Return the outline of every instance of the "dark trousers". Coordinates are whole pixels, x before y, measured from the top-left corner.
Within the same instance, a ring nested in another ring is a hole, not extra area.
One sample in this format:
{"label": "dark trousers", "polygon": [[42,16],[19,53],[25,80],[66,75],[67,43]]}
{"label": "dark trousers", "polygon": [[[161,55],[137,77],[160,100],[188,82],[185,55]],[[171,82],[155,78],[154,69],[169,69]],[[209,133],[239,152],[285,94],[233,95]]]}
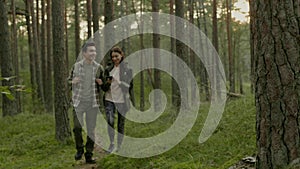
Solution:
{"label": "dark trousers", "polygon": [[91,156],[94,148],[95,131],[97,114],[99,110],[98,107],[92,107],[92,103],[90,102],[79,102],[81,103],[77,107],[73,109],[74,125],[74,129],[73,129],[77,151],[79,151],[84,152],[84,148],[82,134],[82,126],[84,125],[84,121],[83,116],[85,112],[85,121],[87,132],[87,139],[85,147],[86,149],[86,154]]}
{"label": "dark trousers", "polygon": [[120,147],[122,143],[124,134],[124,126],[126,110],[125,112],[125,103],[115,103],[105,100],[105,105],[106,117],[108,124],[108,132],[110,140],[110,143],[113,144],[114,142],[115,131],[114,129],[115,111],[117,111],[118,117],[117,126],[118,132],[118,136],[117,141],[118,147]]}

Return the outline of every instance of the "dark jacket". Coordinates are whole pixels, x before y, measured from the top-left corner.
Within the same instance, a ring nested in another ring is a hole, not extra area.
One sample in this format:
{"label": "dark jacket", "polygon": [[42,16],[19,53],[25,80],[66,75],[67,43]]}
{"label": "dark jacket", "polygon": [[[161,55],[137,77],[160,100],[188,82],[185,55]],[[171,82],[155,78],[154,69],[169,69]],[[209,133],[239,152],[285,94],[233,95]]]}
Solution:
{"label": "dark jacket", "polygon": [[[127,63],[125,62],[121,62],[119,66],[120,66],[120,83],[121,81],[120,87],[123,93],[124,98],[126,105],[127,103],[127,108],[129,111],[129,99],[131,100],[133,105],[134,105],[135,101],[134,103],[133,85],[133,81],[132,77],[133,77],[132,69],[129,68]],[[108,81],[106,79],[109,75],[110,71],[114,68],[114,64],[108,64],[106,68],[105,69],[102,80],[104,83],[105,84],[101,85],[101,89],[105,92],[107,92],[109,89],[110,91],[110,84],[106,82]],[[105,94],[104,97],[103,99],[105,99]]]}

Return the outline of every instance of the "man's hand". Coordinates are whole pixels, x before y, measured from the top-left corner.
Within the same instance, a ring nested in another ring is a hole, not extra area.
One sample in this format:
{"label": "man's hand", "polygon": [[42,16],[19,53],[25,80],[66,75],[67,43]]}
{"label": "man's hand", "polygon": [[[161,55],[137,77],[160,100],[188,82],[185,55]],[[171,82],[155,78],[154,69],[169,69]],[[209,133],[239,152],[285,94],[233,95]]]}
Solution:
{"label": "man's hand", "polygon": [[101,79],[96,79],[96,81],[98,85],[102,85],[103,83]]}

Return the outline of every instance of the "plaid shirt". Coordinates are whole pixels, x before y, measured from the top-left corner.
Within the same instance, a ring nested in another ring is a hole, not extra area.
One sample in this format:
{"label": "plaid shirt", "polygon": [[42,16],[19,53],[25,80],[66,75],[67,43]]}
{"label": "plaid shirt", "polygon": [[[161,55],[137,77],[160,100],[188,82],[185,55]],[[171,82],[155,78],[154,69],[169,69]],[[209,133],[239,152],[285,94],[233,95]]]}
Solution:
{"label": "plaid shirt", "polygon": [[[96,77],[99,78],[101,78],[102,77],[103,69],[101,65],[94,61],[93,62],[93,70],[92,74],[93,80],[95,83],[91,83],[93,84],[93,107],[98,107],[99,105],[99,99],[98,95],[99,91],[99,86],[96,82]],[[76,84],[72,84],[72,98],[73,106],[76,107],[79,105],[80,101],[80,96],[82,89],[82,83],[78,83]],[[74,77],[81,77],[85,76],[84,72],[84,68],[83,63],[84,65],[84,60],[80,60],[82,61],[76,62],[74,66],[70,77],[73,77],[68,79],[70,80],[70,83]]]}

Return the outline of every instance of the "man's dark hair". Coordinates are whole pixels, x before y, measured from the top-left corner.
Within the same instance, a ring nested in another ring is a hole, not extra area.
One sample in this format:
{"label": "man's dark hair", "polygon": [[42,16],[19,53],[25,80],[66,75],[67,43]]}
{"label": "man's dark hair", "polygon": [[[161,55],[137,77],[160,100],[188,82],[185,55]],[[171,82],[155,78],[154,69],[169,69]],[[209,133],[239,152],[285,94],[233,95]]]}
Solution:
{"label": "man's dark hair", "polygon": [[94,42],[87,42],[83,45],[82,50],[82,52],[86,52],[88,47],[91,46],[96,46]]}

